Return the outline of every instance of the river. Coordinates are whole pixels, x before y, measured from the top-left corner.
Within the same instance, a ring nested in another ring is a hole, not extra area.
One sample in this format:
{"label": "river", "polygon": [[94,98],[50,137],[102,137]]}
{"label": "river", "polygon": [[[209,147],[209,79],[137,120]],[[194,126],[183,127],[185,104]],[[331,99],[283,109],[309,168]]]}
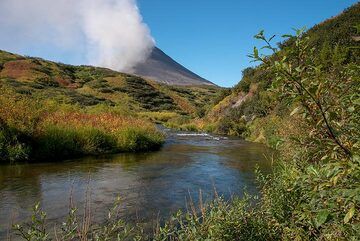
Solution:
{"label": "river", "polygon": [[11,165],[0,166],[0,240],[4,240],[10,223],[28,220],[31,214],[31,209],[36,202],[40,202],[43,209],[47,212],[50,223],[59,223],[63,221],[68,211],[70,195],[81,211],[86,200],[90,200],[92,216],[94,221],[101,222],[118,195],[122,200],[122,216],[128,220],[140,219],[147,222],[158,217],[165,218],[180,208],[185,208],[186,198],[191,196],[196,202],[200,188],[206,201],[213,198],[214,190],[228,199],[233,195],[243,195],[244,189],[253,194],[257,193],[254,171],[257,165],[264,172],[268,172],[272,166],[266,157],[271,151],[260,144],[246,142],[240,139],[202,134],[165,130],[167,137],[166,142],[160,151],[150,153],[130,154],[121,154],[99,157],[88,157],[64,162]]}

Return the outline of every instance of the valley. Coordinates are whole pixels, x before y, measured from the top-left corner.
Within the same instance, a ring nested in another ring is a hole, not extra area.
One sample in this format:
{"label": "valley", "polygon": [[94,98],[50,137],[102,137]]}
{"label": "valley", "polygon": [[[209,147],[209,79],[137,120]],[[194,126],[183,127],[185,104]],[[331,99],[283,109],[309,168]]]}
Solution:
{"label": "valley", "polygon": [[[251,62],[242,72],[242,79],[232,88],[220,87],[184,67],[154,45],[149,56],[126,73],[105,68],[86,65],[75,66],[0,50],[0,239],[37,241],[174,240],[270,240],[304,240],[309,241],[358,240],[360,236],[360,18],[360,3],[355,3],[338,14],[307,29],[295,28],[279,36],[262,29],[254,36],[254,46],[248,55]],[[138,11],[136,2],[131,2],[132,9]],[[148,33],[146,40],[155,45]]]}
{"label": "valley", "polygon": [[26,57],[1,51],[0,56],[0,88],[2,93],[0,97],[1,127],[2,135],[1,144],[2,148],[0,160],[7,162],[34,160],[56,160],[83,155],[93,155],[119,152],[145,151],[159,148],[164,138],[155,128],[154,123],[164,123],[170,120],[189,119],[199,116],[211,103],[212,97],[217,95],[219,87],[213,86],[169,86],[136,76],[117,72],[107,69],[88,66],[74,66],[56,63],[37,58]]}

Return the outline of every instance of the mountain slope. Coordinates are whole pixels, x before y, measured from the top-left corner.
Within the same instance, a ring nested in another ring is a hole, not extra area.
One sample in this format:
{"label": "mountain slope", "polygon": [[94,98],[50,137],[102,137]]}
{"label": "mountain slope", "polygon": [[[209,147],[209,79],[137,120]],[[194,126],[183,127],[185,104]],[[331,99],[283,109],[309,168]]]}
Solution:
{"label": "mountain slope", "polygon": [[220,88],[215,86],[170,86],[136,76],[118,72],[109,69],[90,66],[75,66],[57,63],[38,58],[26,57],[0,50],[0,162],[27,161],[40,160],[53,161],[85,155],[95,155],[122,152],[147,151],[159,148],[163,141],[163,136],[151,122],[165,123],[172,119],[190,119],[200,116],[211,103],[211,99],[215,96]]}
{"label": "mountain slope", "polygon": [[158,82],[167,84],[172,85],[214,85],[214,84],[185,68],[163,52],[163,51],[156,47],[155,47],[152,52],[149,58],[145,62],[138,65],[134,68],[133,73],[134,74],[154,80]]}
{"label": "mountain slope", "polygon": [[36,100],[43,99],[51,99],[61,103],[72,104],[83,106],[94,106],[100,104],[118,107],[127,112],[137,113],[142,112],[157,112],[162,111],[171,112],[175,112],[179,114],[195,114],[199,108],[203,108],[216,93],[218,88],[214,86],[185,86],[187,87],[165,85],[136,76],[113,71],[109,69],[89,66],[75,66],[52,62],[38,58],[26,57],[19,55],[6,52],[0,50],[0,94],[11,91]]}
{"label": "mountain slope", "polygon": [[[279,103],[270,99],[270,95],[271,91],[267,91],[275,78],[272,73],[263,69],[261,65],[254,68],[248,68],[243,71],[243,79],[232,89],[232,93],[225,98],[209,111],[207,116],[212,122],[219,121],[224,127],[222,132],[228,133],[230,128],[238,122],[242,117],[246,117],[246,121],[269,115],[275,109],[281,109]],[[333,62],[335,58],[340,58],[340,60],[346,63],[360,63],[360,52],[359,43],[356,39],[359,34],[356,27],[360,22],[360,2],[345,10],[340,14],[314,26],[307,31],[304,36],[309,38],[309,44],[315,48],[315,52],[317,56],[317,61],[323,65],[327,65]],[[292,38],[280,44],[280,54],[284,52],[287,48],[296,48]]]}

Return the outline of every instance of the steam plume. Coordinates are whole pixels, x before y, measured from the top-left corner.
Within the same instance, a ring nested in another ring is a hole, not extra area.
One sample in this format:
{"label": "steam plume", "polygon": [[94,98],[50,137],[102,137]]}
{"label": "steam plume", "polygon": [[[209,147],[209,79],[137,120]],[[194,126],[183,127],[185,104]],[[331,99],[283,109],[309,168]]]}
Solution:
{"label": "steam plume", "polygon": [[0,30],[1,34],[0,43],[0,49],[3,46],[10,46],[18,48],[35,47],[40,48],[42,45],[53,46],[64,50],[73,52],[86,58],[88,64],[97,65],[110,68],[121,71],[131,71],[132,67],[146,59],[154,46],[154,41],[147,26],[143,21],[135,0],[58,0],[54,1],[48,0],[0,0]]}

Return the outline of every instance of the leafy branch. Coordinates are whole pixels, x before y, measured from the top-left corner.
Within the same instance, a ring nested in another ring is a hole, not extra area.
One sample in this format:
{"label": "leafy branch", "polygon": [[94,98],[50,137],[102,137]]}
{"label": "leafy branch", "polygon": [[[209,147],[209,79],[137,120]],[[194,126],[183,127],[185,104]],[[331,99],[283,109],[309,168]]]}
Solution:
{"label": "leafy branch", "polygon": [[[268,49],[272,51],[272,55],[269,56],[260,54],[258,49],[255,46],[252,54],[248,56],[253,59],[254,62],[260,62],[264,64],[264,66],[275,72],[277,85],[289,86],[290,89],[297,90],[293,100],[300,99],[303,106],[305,108],[306,114],[310,114],[317,129],[320,123],[324,123],[326,134],[342,151],[346,156],[351,157],[352,153],[341,140],[334,127],[331,122],[328,112],[331,106],[322,101],[323,97],[321,94],[322,89],[326,89],[322,82],[316,78],[317,67],[313,67],[309,62],[310,56],[315,50],[310,48],[308,38],[303,36],[305,28],[301,29],[296,29],[296,35],[282,35],[286,38],[295,40],[295,47],[290,48],[288,52],[283,51],[281,52],[271,44],[272,41],[275,37],[275,35],[267,39],[263,30],[253,37],[264,42],[266,44],[260,49]],[[318,89],[314,92],[312,89],[313,84],[316,84]],[[288,89],[289,94],[293,93]]]}

